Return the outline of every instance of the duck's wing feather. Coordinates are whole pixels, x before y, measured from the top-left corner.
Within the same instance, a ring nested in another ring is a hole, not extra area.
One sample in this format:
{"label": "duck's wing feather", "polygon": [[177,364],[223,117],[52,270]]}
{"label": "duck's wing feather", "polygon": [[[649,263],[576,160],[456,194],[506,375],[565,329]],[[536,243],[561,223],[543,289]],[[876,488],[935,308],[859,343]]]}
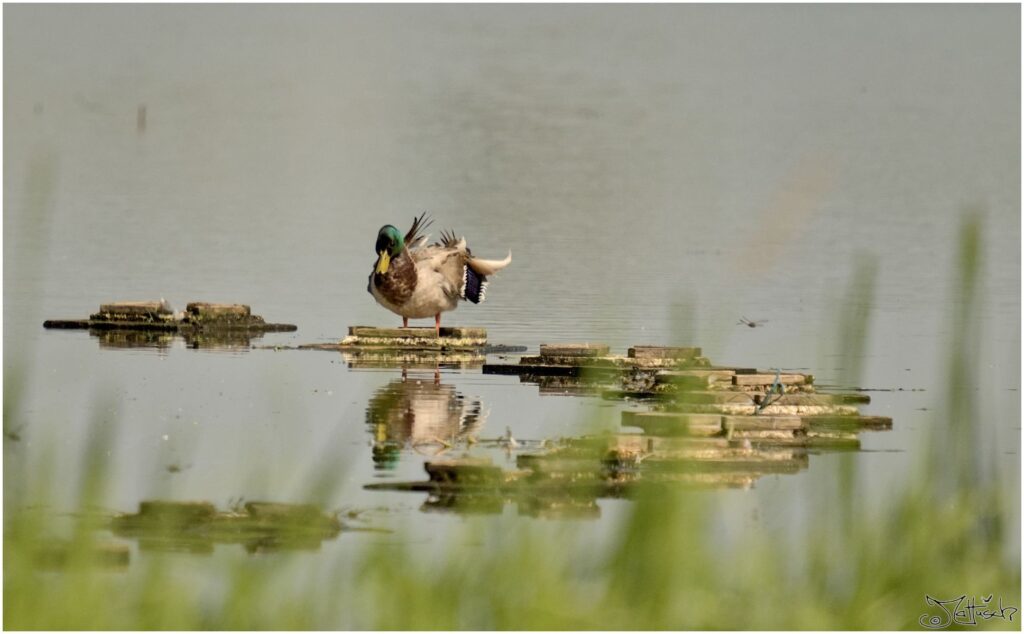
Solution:
{"label": "duck's wing feather", "polygon": [[404,237],[404,242],[409,249],[420,247],[424,243],[429,236],[422,235],[426,229],[434,221],[428,217],[427,212],[423,212],[419,217],[415,218],[411,227]]}
{"label": "duck's wing feather", "polygon": [[462,250],[466,250],[464,238],[457,239],[453,230],[441,231],[441,242],[437,245],[448,248],[453,248]]}
{"label": "duck's wing feather", "polygon": [[429,280],[442,289],[446,296],[457,296],[462,283],[464,268],[468,257],[464,250],[441,246],[436,244],[418,249],[412,253],[416,266],[418,276],[426,286],[430,284]]}

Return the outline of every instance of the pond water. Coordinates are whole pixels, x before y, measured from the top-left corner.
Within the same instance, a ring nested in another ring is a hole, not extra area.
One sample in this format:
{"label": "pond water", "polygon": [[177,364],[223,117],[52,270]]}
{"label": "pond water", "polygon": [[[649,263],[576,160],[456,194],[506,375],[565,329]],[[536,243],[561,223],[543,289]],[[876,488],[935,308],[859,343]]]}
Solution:
{"label": "pond water", "polygon": [[[430,370],[411,370],[408,389],[398,369],[351,369],[339,353],[261,349],[193,350],[177,339],[162,347],[114,348],[83,332],[43,331],[43,319],[84,317],[108,300],[165,298],[178,310],[190,301],[243,302],[270,321],[298,324],[297,333],[269,334],[253,343],[266,346],[337,341],[353,324],[398,325],[365,291],[377,229],[388,222],[404,229],[425,209],[436,218],[433,233],[453,227],[482,258],[514,254],[511,266],[494,278],[485,303],[444,314],[444,324],[486,327],[491,342],[536,348],[546,342],[601,341],[620,353],[633,344],[697,345],[716,363],[811,372],[823,384],[846,382],[875,390],[865,412],[893,417],[893,431],[867,434],[854,460],[860,492],[884,506],[919,463],[946,384],[957,232],[965,209],[983,210],[984,275],[978,303],[980,380],[967,387],[979,401],[978,429],[991,464],[1020,490],[1020,38],[1017,6],[40,6],[5,7],[4,322],[5,414],[20,440],[5,442],[5,473],[31,473],[46,458],[56,508],[73,509],[91,420],[98,416],[116,429],[109,449],[109,509],[132,512],[143,499],[209,500],[222,509],[241,499],[299,502],[324,468],[338,477],[323,506],[360,512],[359,525],[378,528],[412,527],[426,545],[467,520],[458,514],[423,512],[424,494],[364,490],[371,481],[423,479],[423,463],[438,447],[412,443],[395,457],[374,455],[373,404],[397,392],[455,418],[438,422],[488,438],[544,439],[618,427],[622,403],[545,395],[514,377],[485,375],[477,368],[443,368],[438,388]],[[834,478],[840,457],[824,454],[797,475],[764,477],[751,490],[715,492],[726,522],[789,528],[807,518],[814,483]],[[598,519],[572,520],[589,540],[609,534],[628,502],[601,501]],[[841,306],[865,307],[869,317],[864,348],[847,351]],[[322,548],[327,552],[354,551],[396,533],[345,533]],[[853,283],[858,261],[876,267],[870,294]],[[515,460],[498,449],[479,448],[505,467]],[[487,522],[507,522],[518,510],[511,504]],[[5,479],[5,494],[32,481]],[[755,329],[736,323],[742,318],[765,321]]]}

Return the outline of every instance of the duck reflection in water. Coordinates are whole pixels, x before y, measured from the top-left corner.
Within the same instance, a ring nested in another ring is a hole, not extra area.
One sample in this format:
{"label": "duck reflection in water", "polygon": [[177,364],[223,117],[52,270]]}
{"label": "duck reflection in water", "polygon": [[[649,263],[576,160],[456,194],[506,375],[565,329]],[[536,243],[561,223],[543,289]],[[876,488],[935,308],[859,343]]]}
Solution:
{"label": "duck reflection in water", "polygon": [[470,439],[483,425],[486,417],[479,399],[464,397],[451,385],[441,384],[439,375],[435,373],[433,379],[409,377],[404,370],[402,378],[393,380],[378,389],[370,400],[367,409],[366,422],[373,439],[373,460],[378,470],[394,469],[402,449],[411,449],[421,454],[433,456],[443,453],[461,441]]}

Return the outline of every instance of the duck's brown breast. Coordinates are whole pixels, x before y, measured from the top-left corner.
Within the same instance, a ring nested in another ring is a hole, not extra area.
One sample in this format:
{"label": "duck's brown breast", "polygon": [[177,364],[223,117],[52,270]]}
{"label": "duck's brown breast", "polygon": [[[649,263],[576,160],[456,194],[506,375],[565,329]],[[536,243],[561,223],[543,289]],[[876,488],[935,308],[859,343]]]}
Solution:
{"label": "duck's brown breast", "polygon": [[409,301],[416,287],[417,278],[415,266],[407,254],[403,253],[391,261],[391,265],[387,274],[374,273],[372,283],[386,300],[395,305],[399,306]]}

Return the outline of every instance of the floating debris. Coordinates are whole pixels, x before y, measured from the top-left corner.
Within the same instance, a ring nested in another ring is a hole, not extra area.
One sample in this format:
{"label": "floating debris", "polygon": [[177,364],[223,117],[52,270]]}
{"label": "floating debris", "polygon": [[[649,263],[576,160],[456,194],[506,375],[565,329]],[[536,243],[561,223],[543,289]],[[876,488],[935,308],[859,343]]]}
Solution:
{"label": "floating debris", "polygon": [[154,347],[168,348],[176,335],[184,336],[187,346],[195,348],[226,347],[230,348],[249,347],[251,339],[268,332],[289,332],[298,329],[294,324],[268,323],[261,316],[252,314],[249,306],[242,304],[222,304],[191,301],[183,312],[175,313],[166,300],[154,301],[131,301],[102,304],[98,312],[90,315],[88,319],[48,320],[43,323],[45,329],[86,329],[99,338],[101,347],[114,348]]}

